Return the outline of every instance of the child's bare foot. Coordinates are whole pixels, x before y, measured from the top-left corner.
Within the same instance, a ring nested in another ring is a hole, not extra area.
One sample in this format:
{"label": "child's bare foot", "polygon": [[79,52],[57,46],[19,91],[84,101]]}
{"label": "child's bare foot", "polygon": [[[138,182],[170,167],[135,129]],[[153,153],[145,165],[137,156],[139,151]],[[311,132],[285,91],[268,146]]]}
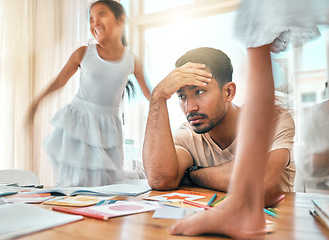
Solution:
{"label": "child's bare foot", "polygon": [[211,209],[196,214],[174,225],[171,229],[171,234],[192,235],[199,235],[204,233],[215,234],[221,234],[240,239],[263,239],[265,236],[265,219],[263,209],[253,209],[247,206],[242,206],[241,203],[236,206],[230,197],[229,202],[227,198],[219,205]]}

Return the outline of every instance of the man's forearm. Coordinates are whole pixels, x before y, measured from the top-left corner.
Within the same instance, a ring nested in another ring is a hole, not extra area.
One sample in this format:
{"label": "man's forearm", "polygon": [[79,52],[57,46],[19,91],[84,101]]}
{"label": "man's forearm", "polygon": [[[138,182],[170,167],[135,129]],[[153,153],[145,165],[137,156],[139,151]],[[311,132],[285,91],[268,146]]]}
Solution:
{"label": "man's forearm", "polygon": [[185,86],[203,86],[212,81],[211,80],[212,74],[205,70],[206,66],[203,64],[189,62],[181,66],[176,68],[163,79],[154,89],[151,96],[149,115],[147,122],[143,148],[143,161],[149,184],[153,188],[164,190],[172,189],[177,187],[183,177],[185,169],[192,164],[192,160],[191,156],[184,153],[177,153],[174,144],[171,132],[167,107],[166,102],[171,96]]}
{"label": "man's forearm", "polygon": [[166,99],[153,94],[152,94],[148,119],[147,122],[143,148],[143,158],[144,166],[149,182],[152,188],[165,190],[174,188],[178,186],[179,181],[176,180],[178,170],[177,157],[170,128],[169,118],[166,103]]}
{"label": "man's forearm", "polygon": [[[203,168],[190,173],[190,176],[193,182],[198,186],[226,192],[228,191],[230,181],[234,162],[233,160],[226,163],[216,166]],[[273,178],[265,177],[265,189],[264,193],[265,201],[265,205],[267,206],[274,202],[281,193],[280,184],[280,177]]]}
{"label": "man's forearm", "polygon": [[227,192],[228,190],[229,182],[230,180],[233,167],[234,161],[229,161],[229,162],[219,165],[211,167],[208,167],[197,170],[190,173],[190,176],[192,180],[196,185],[216,190],[223,191]]}

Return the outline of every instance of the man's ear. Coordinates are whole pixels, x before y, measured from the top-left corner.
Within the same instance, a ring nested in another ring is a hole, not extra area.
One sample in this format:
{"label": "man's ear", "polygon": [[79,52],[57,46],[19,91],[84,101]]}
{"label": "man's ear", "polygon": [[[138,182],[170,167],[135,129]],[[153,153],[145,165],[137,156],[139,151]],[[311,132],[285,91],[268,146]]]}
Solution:
{"label": "man's ear", "polygon": [[230,102],[234,99],[236,92],[236,86],[234,82],[230,82],[226,84],[223,87],[223,88],[225,92],[226,101],[229,102]]}

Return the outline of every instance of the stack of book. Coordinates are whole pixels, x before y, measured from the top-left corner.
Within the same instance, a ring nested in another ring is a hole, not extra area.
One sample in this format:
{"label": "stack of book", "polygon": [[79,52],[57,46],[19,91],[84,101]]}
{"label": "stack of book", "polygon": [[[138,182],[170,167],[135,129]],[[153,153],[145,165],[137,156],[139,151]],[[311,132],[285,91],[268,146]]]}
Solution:
{"label": "stack of book", "polygon": [[329,199],[319,199],[317,200],[312,200],[312,201],[314,205],[314,211],[312,211],[310,210],[311,215],[328,228],[329,228]]}

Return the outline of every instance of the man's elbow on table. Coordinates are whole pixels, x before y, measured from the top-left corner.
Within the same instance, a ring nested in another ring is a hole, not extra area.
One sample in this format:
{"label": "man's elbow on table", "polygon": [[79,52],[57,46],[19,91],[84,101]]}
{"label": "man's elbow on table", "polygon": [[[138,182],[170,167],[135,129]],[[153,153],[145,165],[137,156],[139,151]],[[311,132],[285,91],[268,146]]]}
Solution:
{"label": "man's elbow on table", "polygon": [[175,178],[166,176],[167,177],[163,176],[156,175],[158,176],[147,176],[149,186],[153,189],[156,190],[172,190],[176,189],[179,185],[179,183],[177,184]]}

